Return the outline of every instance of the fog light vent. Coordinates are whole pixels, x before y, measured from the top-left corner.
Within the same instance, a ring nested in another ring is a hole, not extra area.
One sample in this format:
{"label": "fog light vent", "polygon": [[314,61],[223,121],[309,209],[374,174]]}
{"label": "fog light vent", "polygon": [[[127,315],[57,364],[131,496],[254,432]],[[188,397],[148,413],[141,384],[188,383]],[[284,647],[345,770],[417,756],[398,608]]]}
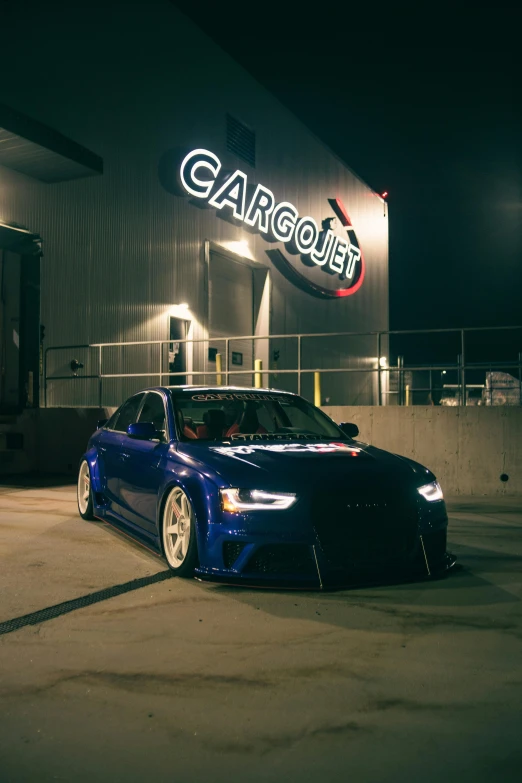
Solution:
{"label": "fog light vent", "polygon": [[223,544],[223,559],[225,568],[230,569],[238,558],[243,550],[246,544],[243,542],[228,541]]}

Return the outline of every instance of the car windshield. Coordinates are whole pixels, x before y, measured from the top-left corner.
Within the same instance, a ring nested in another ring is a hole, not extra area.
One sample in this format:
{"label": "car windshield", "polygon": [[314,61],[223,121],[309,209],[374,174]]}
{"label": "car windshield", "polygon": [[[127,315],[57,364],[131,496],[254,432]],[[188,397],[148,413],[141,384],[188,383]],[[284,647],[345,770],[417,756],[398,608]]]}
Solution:
{"label": "car windshield", "polygon": [[230,439],[234,440],[269,439],[311,439],[326,438],[345,439],[346,437],[338,427],[318,409],[300,397],[269,392],[203,391],[195,391],[172,395],[181,439],[186,441],[197,440],[204,441]]}

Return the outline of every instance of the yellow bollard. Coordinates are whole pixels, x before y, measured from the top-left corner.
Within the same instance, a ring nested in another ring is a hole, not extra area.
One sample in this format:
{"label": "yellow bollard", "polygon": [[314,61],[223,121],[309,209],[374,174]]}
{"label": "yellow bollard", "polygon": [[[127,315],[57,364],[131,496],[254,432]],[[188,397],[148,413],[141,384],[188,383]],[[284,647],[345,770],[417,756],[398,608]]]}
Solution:
{"label": "yellow bollard", "polygon": [[262,359],[256,359],[254,363],[255,375],[255,382],[254,384],[255,388],[262,388],[262,373],[261,375],[262,367]]}
{"label": "yellow bollard", "polygon": [[410,405],[410,385],[407,384],[405,387],[405,405],[408,406]]}
{"label": "yellow bollard", "polygon": [[314,372],[314,402],[315,406],[320,407],[321,405],[321,378],[319,372]]}
{"label": "yellow bollard", "polygon": [[222,369],[222,355],[218,353],[216,355],[216,372],[217,370],[216,379],[216,383],[217,387],[222,385],[222,377],[221,373]]}

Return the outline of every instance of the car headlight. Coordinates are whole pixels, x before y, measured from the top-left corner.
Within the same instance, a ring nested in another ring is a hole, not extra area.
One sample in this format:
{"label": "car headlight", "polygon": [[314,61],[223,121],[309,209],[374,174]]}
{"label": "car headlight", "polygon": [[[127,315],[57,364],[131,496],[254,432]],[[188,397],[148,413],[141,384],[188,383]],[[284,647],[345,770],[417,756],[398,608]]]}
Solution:
{"label": "car headlight", "polygon": [[426,500],[431,502],[438,501],[443,499],[443,493],[440,484],[436,481],[430,483],[417,488],[417,490]]}
{"label": "car headlight", "polygon": [[283,510],[288,508],[295,503],[297,498],[295,494],[291,493],[273,493],[261,490],[249,490],[236,488],[220,489],[222,509],[228,512],[235,512],[261,510]]}

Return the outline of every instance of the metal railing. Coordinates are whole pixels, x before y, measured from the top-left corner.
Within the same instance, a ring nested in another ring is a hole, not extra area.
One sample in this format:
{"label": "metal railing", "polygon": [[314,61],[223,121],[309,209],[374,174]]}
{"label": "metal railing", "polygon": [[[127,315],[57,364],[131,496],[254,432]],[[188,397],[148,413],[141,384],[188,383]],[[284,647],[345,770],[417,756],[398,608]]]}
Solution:
{"label": "metal railing", "polygon": [[[58,382],[78,383],[89,380],[97,383],[96,399],[92,404],[102,408],[104,401],[104,386],[109,380],[146,378],[156,380],[157,385],[175,385],[176,378],[194,385],[200,379],[204,385],[209,377],[218,385],[230,385],[230,378],[250,375],[251,385],[270,386],[271,378],[282,376],[295,376],[297,393],[302,394],[305,379],[312,376],[314,381],[314,402],[324,404],[321,394],[321,380],[339,374],[345,378],[369,378],[374,400],[362,404],[456,404],[461,405],[472,404],[470,392],[479,388],[485,390],[484,404],[495,404],[494,395],[498,389],[510,390],[510,399],[514,399],[518,388],[518,402],[508,404],[522,404],[522,352],[518,351],[517,359],[467,362],[467,341],[471,335],[483,333],[520,332],[517,345],[522,346],[522,326],[508,327],[485,327],[454,329],[397,330],[388,331],[253,335],[207,338],[117,342],[52,346],[45,349],[43,364],[43,406],[48,407],[69,407],[67,402],[56,403],[49,402],[49,385]],[[403,353],[397,353],[396,363],[389,363],[390,341],[427,335],[456,336],[458,345],[455,361],[405,364]],[[319,366],[312,361],[304,361],[304,346],[310,340],[352,340],[362,338],[371,342],[375,356],[355,354],[337,347],[329,352],[336,355],[336,363],[344,366]],[[128,349],[133,347],[158,347],[157,365],[144,372],[104,372],[105,354],[110,349]],[[187,346],[194,353],[198,348],[217,344],[225,349],[216,354],[225,359],[214,370],[206,366],[198,369],[196,365],[208,365],[210,360],[202,352],[199,361],[190,361],[184,370],[174,371],[168,367],[168,350],[173,344]],[[256,348],[264,341],[267,355],[271,344],[295,340],[296,348],[294,367],[264,366],[256,356]],[[49,372],[50,356],[60,351],[86,351],[95,355],[88,360],[89,369],[84,375],[78,373],[85,366],[78,362],[78,369],[65,374],[59,370]],[[245,341],[252,341],[252,366],[245,369],[231,365],[232,346]],[[434,391],[443,392],[454,389],[453,402],[433,403]],[[493,374],[500,371],[514,380],[512,385],[503,380],[497,387],[493,385]],[[473,382],[479,373],[483,373],[483,383]],[[429,402],[415,403],[424,394]],[[364,366],[346,366],[352,360]],[[429,384],[420,380],[429,374]],[[442,383],[442,375],[447,375],[446,384]],[[335,404],[358,404],[353,402]]]}

